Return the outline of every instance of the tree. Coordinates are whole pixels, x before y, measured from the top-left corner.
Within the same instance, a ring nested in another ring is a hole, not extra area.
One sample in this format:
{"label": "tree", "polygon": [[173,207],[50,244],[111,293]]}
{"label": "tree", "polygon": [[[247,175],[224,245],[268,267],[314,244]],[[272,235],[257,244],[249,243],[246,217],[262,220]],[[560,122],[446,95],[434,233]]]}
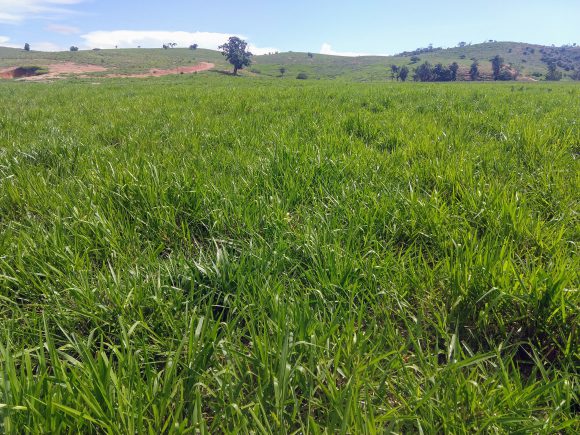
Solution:
{"label": "tree", "polygon": [[233,74],[237,75],[238,70],[242,69],[247,66],[251,65],[251,61],[252,53],[246,50],[247,46],[247,42],[240,39],[240,38],[234,36],[229,38],[228,42],[218,47],[221,51],[223,56],[225,56],[229,63],[233,65],[234,69]]}
{"label": "tree", "polygon": [[474,60],[472,64],[471,65],[469,73],[471,80],[475,81],[476,80],[479,78],[479,71],[478,67],[479,65],[477,60]]}
{"label": "tree", "polygon": [[504,59],[501,56],[497,55],[491,59],[493,75],[494,80],[498,80],[502,67],[504,63]]}
{"label": "tree", "polygon": [[25,51],[30,51],[30,45],[29,43],[25,43],[24,48]]}
{"label": "tree", "polygon": [[314,54],[310,52],[307,53],[307,54],[309,58],[313,58],[314,56]]}
{"label": "tree", "polygon": [[196,50],[198,48],[198,44],[193,44],[189,46],[189,49],[192,50]]}
{"label": "tree", "polygon": [[462,41],[458,43],[458,47],[462,48],[466,46],[467,45],[466,42]]}
{"label": "tree", "polygon": [[457,77],[457,73],[459,68],[459,64],[458,66],[457,62],[453,62],[449,67],[449,69],[451,73],[451,81],[456,81]]}
{"label": "tree", "polygon": [[415,81],[433,81],[433,74],[431,65],[429,62],[425,62],[419,66],[415,71],[414,78]]}
{"label": "tree", "polygon": [[279,70],[282,76],[284,76],[285,72],[286,72],[286,68],[284,67],[280,67]]}
{"label": "tree", "polygon": [[399,78],[399,68],[398,66],[393,64],[390,68],[391,68],[391,74],[393,81],[395,78],[398,82]]}
{"label": "tree", "polygon": [[552,63],[548,64],[548,72],[545,77],[546,80],[551,81],[557,81],[561,80],[562,76],[562,72],[558,71],[555,63]]}
{"label": "tree", "polygon": [[71,52],[75,52],[78,51],[78,47],[74,46],[71,46],[70,49]]}
{"label": "tree", "polygon": [[407,78],[409,73],[409,68],[406,66],[404,66],[400,68],[399,73],[399,77],[403,83],[404,82],[405,82]]}

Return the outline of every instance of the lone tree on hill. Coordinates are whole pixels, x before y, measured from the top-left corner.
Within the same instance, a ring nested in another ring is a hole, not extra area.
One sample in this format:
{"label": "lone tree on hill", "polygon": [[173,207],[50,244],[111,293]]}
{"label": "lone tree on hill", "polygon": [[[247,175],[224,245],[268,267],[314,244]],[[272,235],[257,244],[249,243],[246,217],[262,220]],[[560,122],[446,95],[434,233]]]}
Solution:
{"label": "lone tree on hill", "polygon": [[78,47],[74,46],[71,46],[70,49],[71,52],[75,52],[79,50]]}
{"label": "lone tree on hill", "polygon": [[504,59],[501,56],[497,55],[491,59],[493,75],[494,80],[498,80],[500,76],[501,70],[504,63]]}
{"label": "lone tree on hill", "polygon": [[240,38],[234,36],[229,38],[228,42],[218,47],[221,51],[223,56],[225,56],[229,63],[233,65],[234,69],[233,74],[237,75],[238,70],[242,69],[247,66],[251,65],[251,59],[252,53],[246,50],[247,46],[247,42],[240,39]]}
{"label": "lone tree on hill", "polygon": [[196,50],[198,48],[198,44],[193,44],[189,46],[189,49],[192,50]]}
{"label": "lone tree on hill", "polygon": [[30,45],[29,43],[25,43],[24,48],[25,51],[30,51]]}
{"label": "lone tree on hill", "polygon": [[406,66],[404,66],[400,68],[399,73],[399,77],[403,83],[404,82],[405,82],[407,78],[409,73],[409,68]]}

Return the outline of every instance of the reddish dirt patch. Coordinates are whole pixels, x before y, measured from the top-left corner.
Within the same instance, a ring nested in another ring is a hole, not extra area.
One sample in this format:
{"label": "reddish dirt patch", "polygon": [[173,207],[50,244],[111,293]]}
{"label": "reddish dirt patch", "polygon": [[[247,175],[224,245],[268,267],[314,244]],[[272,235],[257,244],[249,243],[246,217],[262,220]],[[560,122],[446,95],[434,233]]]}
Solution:
{"label": "reddish dirt patch", "polygon": [[[75,75],[81,78],[88,78],[87,73],[107,71],[107,68],[101,66],[86,64],[78,64],[70,62],[51,64],[46,66],[49,72],[45,74],[35,76],[23,77],[17,74],[18,67],[13,67],[0,69],[0,79],[13,79],[18,78],[29,81],[38,81],[64,78],[65,75]],[[190,74],[211,69],[215,66],[213,63],[202,62],[194,66],[179,67],[172,69],[152,69],[146,73],[122,75],[124,74],[109,74],[105,77],[136,78],[157,77],[162,76],[180,74]]]}
{"label": "reddish dirt patch", "polygon": [[93,72],[102,72],[108,69],[100,66],[84,64],[77,64],[68,62],[66,63],[51,64],[42,67],[48,69],[48,73],[44,74],[27,76],[28,75],[18,74],[22,67],[11,67],[0,70],[0,78],[7,79],[38,80],[43,80],[61,78],[61,76],[67,74],[79,74]]}
{"label": "reddish dirt patch", "polygon": [[201,62],[200,64],[193,66],[183,67],[179,67],[172,69],[151,69],[146,73],[125,75],[121,74],[109,74],[105,77],[114,78],[138,78],[157,77],[169,75],[184,74],[190,74],[198,72],[205,71],[211,69],[215,66],[213,63]]}

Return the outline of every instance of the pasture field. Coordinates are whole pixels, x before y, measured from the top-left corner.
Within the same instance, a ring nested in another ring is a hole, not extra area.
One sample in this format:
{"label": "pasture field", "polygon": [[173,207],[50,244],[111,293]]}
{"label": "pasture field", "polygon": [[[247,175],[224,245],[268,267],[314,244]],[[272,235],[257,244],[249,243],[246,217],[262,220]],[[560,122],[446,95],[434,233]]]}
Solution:
{"label": "pasture field", "polygon": [[138,80],[66,81],[51,83],[0,83],[0,433],[70,433],[579,433],[579,289],[580,86],[563,83],[367,84],[237,78],[206,74]]}

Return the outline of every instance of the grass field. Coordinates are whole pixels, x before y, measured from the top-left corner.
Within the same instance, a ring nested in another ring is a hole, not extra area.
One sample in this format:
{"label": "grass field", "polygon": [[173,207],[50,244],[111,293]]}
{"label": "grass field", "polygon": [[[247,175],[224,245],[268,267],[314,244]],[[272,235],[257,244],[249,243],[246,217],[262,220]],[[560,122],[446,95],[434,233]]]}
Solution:
{"label": "grass field", "polygon": [[112,79],[97,86],[88,82],[0,83],[0,432],[13,433],[466,433],[579,433],[579,224],[580,88],[572,84],[342,84],[326,81],[255,80],[208,74],[137,81]]}

